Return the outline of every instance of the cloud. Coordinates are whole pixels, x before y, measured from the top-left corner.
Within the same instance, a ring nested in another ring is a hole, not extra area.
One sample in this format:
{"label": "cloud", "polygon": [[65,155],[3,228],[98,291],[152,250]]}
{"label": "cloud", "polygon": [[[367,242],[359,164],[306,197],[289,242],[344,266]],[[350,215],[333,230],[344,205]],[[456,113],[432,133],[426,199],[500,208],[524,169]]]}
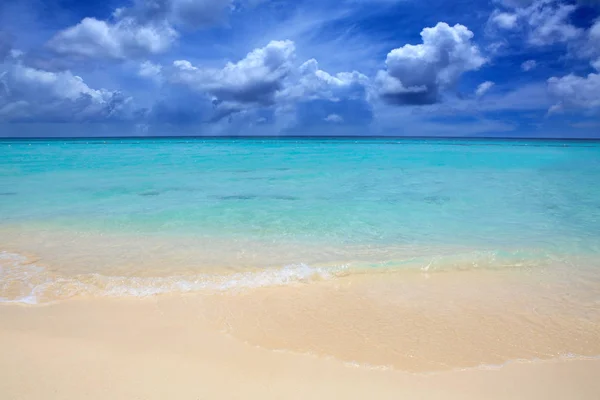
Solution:
{"label": "cloud", "polygon": [[233,0],[171,0],[170,20],[176,25],[180,25],[189,29],[196,29],[208,26],[215,25],[224,21],[228,12],[233,8]]}
{"label": "cloud", "polygon": [[568,42],[578,37],[582,34],[582,30],[569,23],[568,19],[578,6],[566,4],[562,4],[546,0],[539,0],[527,9],[525,16],[531,28],[528,40],[530,44],[537,46],[544,46],[559,42]]}
{"label": "cloud", "polygon": [[292,107],[296,109],[295,116],[296,128],[303,129],[310,127],[314,129],[325,122],[329,125],[333,123],[347,127],[352,126],[363,126],[372,120],[372,106],[369,101],[370,81],[368,77],[356,71],[331,74],[319,68],[318,62],[314,59],[310,59],[301,65],[291,76],[285,89],[278,94],[277,99],[280,104],[285,107]]}
{"label": "cloud", "polygon": [[489,81],[485,81],[487,82],[484,82],[479,85],[478,86],[475,92],[476,96],[479,97],[483,96],[486,93],[494,86],[494,82]]}
{"label": "cloud", "polygon": [[284,80],[291,72],[295,55],[295,44],[290,41],[271,41],[266,47],[256,49],[247,54],[245,58],[235,63],[228,62],[223,69],[196,67],[186,60],[179,60],[174,62],[170,79],[171,83],[186,85],[198,91],[205,92],[213,96],[215,102],[251,103],[263,105],[269,105],[275,103],[275,94],[283,88]]}
{"label": "cloud", "polygon": [[48,47],[57,53],[90,58],[106,58],[121,59],[136,58],[151,54],[161,53],[167,50],[178,37],[177,32],[165,21],[145,24],[139,24],[134,18],[126,17],[113,23],[92,18],[85,18],[78,24],[57,33],[48,43]]}
{"label": "cloud", "polygon": [[149,61],[144,61],[139,65],[138,74],[141,77],[157,81],[160,81],[162,78],[162,65],[155,64]]}
{"label": "cloud", "polygon": [[298,73],[299,77],[295,83],[290,85],[280,94],[279,98],[287,100],[310,99],[325,99],[333,101],[338,101],[342,98],[364,98],[366,95],[366,90],[370,83],[369,78],[357,71],[349,72],[342,72],[332,75],[325,71],[320,69],[317,60],[311,59],[301,65],[298,69]]}
{"label": "cloud", "polygon": [[517,21],[518,17],[517,14],[504,12],[500,12],[497,10],[492,14],[491,19],[498,27],[509,30],[517,27]]}
{"label": "cloud", "polygon": [[481,55],[478,47],[472,43],[473,33],[465,26],[457,24],[452,27],[440,21],[435,27],[423,29],[421,33],[423,43],[416,45],[409,44],[393,50],[387,55],[385,71],[379,71],[376,78],[379,89],[379,94],[389,103],[404,105],[411,104],[430,104],[439,101],[440,91],[454,86],[465,72],[479,69],[487,60]]}
{"label": "cloud", "polygon": [[103,89],[92,89],[78,76],[74,75],[69,71],[53,72],[32,68],[18,63],[11,66],[0,74],[0,120],[6,122],[32,121],[41,122],[49,122],[115,120],[123,119],[129,110],[130,100],[118,91],[111,91]]}
{"label": "cloud", "polygon": [[117,9],[115,13],[118,17],[127,16],[134,18],[142,23],[146,23],[156,21],[168,21],[171,25],[180,26],[189,29],[196,29],[203,28],[215,25],[224,21],[229,11],[234,8],[234,4],[233,0],[134,0],[133,6],[129,8],[123,8]]}
{"label": "cloud", "polygon": [[559,78],[555,77],[548,79],[548,87],[549,93],[559,101],[551,108],[550,113],[560,111],[567,109],[577,109],[600,110],[600,73],[589,73],[586,77],[582,77],[571,74]]}
{"label": "cloud", "polygon": [[336,114],[329,114],[324,120],[327,122],[336,123],[340,123],[344,121],[344,120],[340,115]]}
{"label": "cloud", "polygon": [[558,43],[569,42],[581,36],[584,31],[569,22],[570,15],[577,9],[577,6],[572,4],[564,4],[557,0],[534,0],[532,1],[504,1],[503,5],[511,10],[507,11],[493,10],[489,20],[489,24],[505,30],[512,30],[521,29],[525,31],[527,38],[527,43],[533,46],[546,46]]}
{"label": "cloud", "polygon": [[590,110],[600,110],[600,20],[597,20],[586,33],[586,40],[583,45],[578,51],[580,57],[590,59],[590,64],[597,72],[593,72],[584,77],[571,74],[561,77],[552,77],[547,81],[549,93],[558,101],[549,109],[549,114],[560,112],[571,109]]}
{"label": "cloud", "polygon": [[535,69],[537,66],[537,62],[534,60],[527,60],[521,64],[521,69],[526,72]]}
{"label": "cloud", "polygon": [[60,54],[91,58],[125,59],[142,57],[163,52],[170,48],[180,35],[175,28],[197,29],[221,23],[233,5],[232,0],[136,0],[132,7],[116,8],[110,20],[99,20],[95,18],[85,18],[77,24],[59,32],[47,43],[50,49]]}
{"label": "cloud", "polygon": [[584,58],[600,58],[600,19],[598,19],[590,28],[586,33],[586,39],[581,49],[579,49],[579,55]]}
{"label": "cloud", "polygon": [[479,97],[460,97],[449,99],[445,102],[426,106],[416,110],[414,108],[412,112],[421,112],[431,115],[450,115],[471,114],[475,115],[493,113],[539,113],[541,116],[543,111],[547,110],[552,104],[547,88],[547,83],[544,81],[528,83],[518,87],[509,88],[505,85],[497,87],[493,92],[488,92],[485,96]]}
{"label": "cloud", "polygon": [[356,123],[370,120],[371,116],[370,106],[367,101],[369,80],[366,76],[356,71],[350,72],[341,72],[333,75],[320,69],[316,60],[311,59],[297,67],[296,61],[295,44],[290,41],[271,41],[267,46],[253,50],[237,63],[228,62],[222,69],[198,67],[186,60],[178,60],[173,63],[168,79],[171,85],[182,85],[195,91],[210,96],[214,107],[212,120],[217,120],[239,113],[248,113],[251,109],[271,107],[296,113],[296,121],[301,124],[321,122],[332,114],[337,114],[345,121]]}

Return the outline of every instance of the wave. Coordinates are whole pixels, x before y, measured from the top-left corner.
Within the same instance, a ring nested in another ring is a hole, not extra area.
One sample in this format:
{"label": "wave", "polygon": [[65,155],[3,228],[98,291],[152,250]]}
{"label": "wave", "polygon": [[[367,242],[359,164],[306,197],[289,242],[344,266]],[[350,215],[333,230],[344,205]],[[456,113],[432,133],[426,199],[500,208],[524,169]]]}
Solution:
{"label": "wave", "polygon": [[201,274],[192,276],[146,277],[107,276],[94,273],[69,277],[55,275],[19,254],[4,252],[0,252],[0,302],[11,303],[37,304],[84,295],[115,297],[146,297],[160,294],[197,292],[206,290],[215,291],[222,291],[284,285],[332,278],[346,274],[348,266],[320,267],[312,267],[305,264],[289,265],[282,268],[224,274]]}
{"label": "wave", "polygon": [[338,278],[349,275],[395,273],[402,271],[413,271],[425,273],[482,269],[488,270],[513,268],[524,269],[566,262],[564,258],[540,252],[522,251],[505,252],[499,251],[476,251],[463,253],[416,257],[401,260],[370,263],[364,262],[316,267],[301,263],[286,266],[279,268],[268,268],[235,273],[182,275],[147,277],[133,276],[107,276],[96,273],[67,276],[55,273],[20,254],[0,251],[0,302],[30,304],[46,303],[78,296],[132,297],[143,297],[171,293],[185,293],[207,291],[226,291],[273,286],[278,286]]}

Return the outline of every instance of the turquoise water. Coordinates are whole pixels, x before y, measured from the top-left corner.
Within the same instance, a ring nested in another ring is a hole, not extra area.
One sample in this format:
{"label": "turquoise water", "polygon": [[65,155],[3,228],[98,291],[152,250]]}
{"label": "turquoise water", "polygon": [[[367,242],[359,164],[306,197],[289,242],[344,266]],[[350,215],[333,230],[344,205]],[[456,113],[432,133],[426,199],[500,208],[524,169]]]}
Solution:
{"label": "turquoise water", "polygon": [[[544,266],[552,263],[574,268],[600,269],[600,142],[552,141],[354,139],[172,139],[48,140],[0,140],[0,230],[0,243],[0,293],[0,299],[19,299],[58,283],[73,287],[72,275],[88,283],[136,292],[148,289],[148,293],[228,286],[242,282],[253,287],[268,282],[283,283],[309,277],[335,275],[348,266],[427,269]],[[28,267],[16,250],[40,256],[59,278]],[[236,268],[233,280],[205,276],[206,266]],[[249,268],[278,268],[275,273],[260,271],[249,277],[242,274]],[[122,277],[160,277],[154,281],[123,281]],[[53,229],[62,234],[53,239]],[[51,234],[35,236],[40,230]]]}
{"label": "turquoise water", "polygon": [[46,222],[89,229],[277,239],[282,238],[320,243],[451,244],[490,246],[554,246],[591,250],[600,249],[600,142],[519,141],[339,139],[309,140],[216,139],[115,140],[33,141],[0,141],[0,223]]}

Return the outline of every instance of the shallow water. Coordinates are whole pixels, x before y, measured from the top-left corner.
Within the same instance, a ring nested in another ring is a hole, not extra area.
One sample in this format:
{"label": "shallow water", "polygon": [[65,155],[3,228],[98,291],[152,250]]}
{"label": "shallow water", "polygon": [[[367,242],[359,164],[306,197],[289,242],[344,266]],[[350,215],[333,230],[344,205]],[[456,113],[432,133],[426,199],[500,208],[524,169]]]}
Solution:
{"label": "shallow water", "polygon": [[199,275],[225,268],[229,272],[308,265],[312,267],[411,268],[430,270],[459,268],[525,268],[558,264],[580,268],[600,268],[579,259],[594,259],[600,252],[600,142],[542,141],[347,139],[240,139],[82,140],[0,140],[0,231],[5,251],[21,249],[44,258],[58,275],[156,276]]}

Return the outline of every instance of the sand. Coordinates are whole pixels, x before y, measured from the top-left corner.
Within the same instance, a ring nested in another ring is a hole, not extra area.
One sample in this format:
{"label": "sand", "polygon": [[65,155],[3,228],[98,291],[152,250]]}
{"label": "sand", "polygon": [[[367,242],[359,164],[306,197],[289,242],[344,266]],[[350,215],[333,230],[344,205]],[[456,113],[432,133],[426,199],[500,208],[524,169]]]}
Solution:
{"label": "sand", "polygon": [[496,368],[473,368],[424,374],[352,366],[337,359],[270,350],[248,344],[217,329],[194,315],[201,300],[194,296],[174,296],[140,299],[80,299],[44,306],[0,305],[0,397],[5,400],[30,399],[141,399],[322,399],[344,398],[349,399],[568,399],[600,399],[600,359],[526,362],[515,362]]}
{"label": "sand", "polygon": [[[204,248],[184,241],[165,253],[159,238],[71,236],[42,231],[35,235],[0,233],[3,249],[27,256],[15,264],[8,256],[0,285],[2,301],[30,296],[38,305],[0,303],[0,399],[61,399],[333,399],[600,399],[600,284],[597,259],[579,260],[576,270],[573,265],[495,266],[442,269],[356,269],[336,274],[314,274],[315,269],[288,270],[275,267],[260,269],[238,262],[239,254],[222,257],[227,246],[216,246],[202,256]],[[210,285],[187,292],[181,282],[195,282],[197,261],[205,272],[217,275]],[[277,253],[277,265],[287,257],[296,257],[294,247],[268,248],[262,256]],[[262,266],[262,258],[253,256],[248,259]],[[224,266],[212,266],[221,258],[227,260]],[[331,251],[332,260],[341,252]]]}

